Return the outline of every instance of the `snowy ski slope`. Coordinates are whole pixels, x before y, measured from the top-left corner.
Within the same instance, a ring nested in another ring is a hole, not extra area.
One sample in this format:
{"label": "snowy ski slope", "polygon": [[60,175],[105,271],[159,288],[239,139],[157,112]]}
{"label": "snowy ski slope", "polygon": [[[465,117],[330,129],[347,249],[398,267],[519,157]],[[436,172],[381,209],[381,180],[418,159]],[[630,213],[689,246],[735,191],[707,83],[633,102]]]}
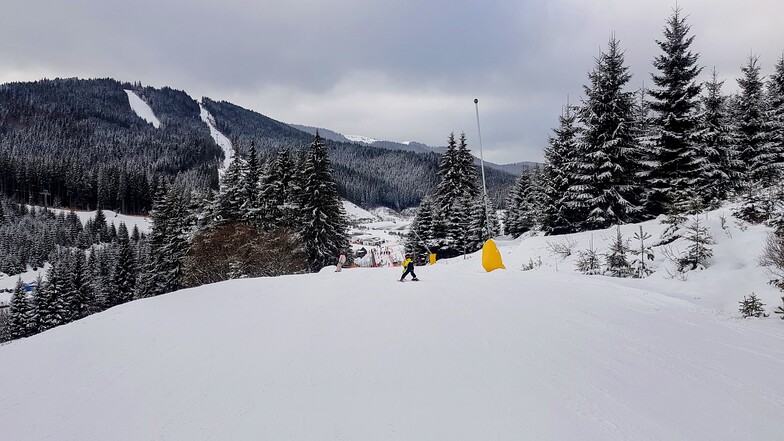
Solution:
{"label": "snowy ski slope", "polygon": [[[509,270],[483,273],[477,255],[417,269],[421,283],[397,283],[399,268],[349,269],[337,274],[327,267],[320,274],[229,281],[133,302],[0,348],[0,426],[5,440],[215,440],[219,439],[338,440],[486,440],[771,440],[782,439],[778,421],[784,411],[784,323],[776,318],[742,320],[731,308],[716,308],[765,283],[749,259],[764,237],[765,229],[740,225],[729,235],[717,236],[715,265],[682,281],[654,275],[644,281],[582,275],[571,270],[569,257],[556,266],[545,253],[542,266],[523,272],[520,265],[546,252],[546,237],[499,242]],[[584,232],[573,237],[583,244],[592,234]],[[603,233],[593,232],[595,245]]]}

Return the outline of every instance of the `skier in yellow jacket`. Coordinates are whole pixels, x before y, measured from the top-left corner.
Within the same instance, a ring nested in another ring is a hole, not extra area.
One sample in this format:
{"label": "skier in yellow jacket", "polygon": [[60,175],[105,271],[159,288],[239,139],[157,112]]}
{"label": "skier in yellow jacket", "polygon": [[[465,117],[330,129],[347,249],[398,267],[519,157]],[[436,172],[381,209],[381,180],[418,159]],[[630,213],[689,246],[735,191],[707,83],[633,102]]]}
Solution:
{"label": "skier in yellow jacket", "polygon": [[414,272],[414,263],[409,254],[405,254],[405,259],[402,264],[404,272],[400,279],[401,283],[405,278],[410,272],[413,281],[419,281],[419,280]]}

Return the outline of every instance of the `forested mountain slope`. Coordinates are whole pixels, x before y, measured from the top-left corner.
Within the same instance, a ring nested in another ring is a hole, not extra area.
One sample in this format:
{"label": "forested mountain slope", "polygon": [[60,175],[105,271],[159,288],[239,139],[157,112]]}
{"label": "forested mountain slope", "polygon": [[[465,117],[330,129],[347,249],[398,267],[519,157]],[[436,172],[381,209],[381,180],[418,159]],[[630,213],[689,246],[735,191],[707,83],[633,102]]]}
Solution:
{"label": "forested mountain slope", "polygon": [[[185,179],[199,186],[215,186],[217,182],[216,164],[222,153],[212,140],[206,126],[200,121],[198,104],[185,93],[168,88],[157,89],[124,83],[111,79],[82,80],[78,79],[57,79],[25,83],[11,83],[0,86],[0,191],[21,201],[37,204],[47,203],[80,208],[102,206],[130,212],[149,210],[157,179],[161,177]],[[124,89],[133,90],[148,103],[162,123],[161,128],[156,129],[133,113]]]}
{"label": "forested mountain slope", "polygon": [[[20,202],[86,209],[101,207],[127,213],[140,213],[149,210],[161,180],[177,181],[179,186],[189,189],[217,188],[219,167],[224,154],[211,137],[208,127],[200,118],[199,103],[184,92],[165,87],[160,89],[108,79],[58,79],[0,85],[0,192]],[[391,151],[373,147],[330,141],[329,148],[340,193],[347,199],[363,206],[386,206],[397,209],[414,206],[436,186],[439,155]],[[263,156],[281,148],[300,150],[312,142],[312,135],[260,114],[226,102],[203,98],[203,105],[213,116],[220,131],[231,140],[240,155],[246,155],[252,141]],[[157,129],[134,112],[126,90],[130,90],[147,104],[161,124]],[[491,173],[488,183],[499,202],[515,178],[505,173]]]}

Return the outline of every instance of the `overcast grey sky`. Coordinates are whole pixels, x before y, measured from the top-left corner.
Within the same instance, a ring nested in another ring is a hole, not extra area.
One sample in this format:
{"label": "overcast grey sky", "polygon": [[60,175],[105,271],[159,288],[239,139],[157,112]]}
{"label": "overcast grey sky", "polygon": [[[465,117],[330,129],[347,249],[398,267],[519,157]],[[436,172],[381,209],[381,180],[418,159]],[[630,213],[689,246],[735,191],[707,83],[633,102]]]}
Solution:
{"label": "overcast grey sky", "polygon": [[[659,52],[656,42],[675,2],[652,0],[526,0],[432,1],[314,0],[274,1],[230,0],[207,2],[179,0],[138,0],[132,3],[106,0],[3,0],[0,10],[0,82],[33,80],[45,77],[107,77],[184,90],[196,98],[203,96],[227,100],[285,122],[324,127],[343,133],[399,141],[413,140],[442,146],[450,132],[466,132],[472,148],[478,147],[473,98],[479,98],[485,159],[503,163],[542,159],[542,150],[568,93],[576,102],[600,46],[605,46],[611,32],[619,39],[633,73],[631,88],[650,83],[651,61]],[[696,37],[693,47],[708,72],[715,65],[727,91],[737,90],[735,79],[750,52],[760,55],[764,75],[784,51],[784,0],[679,0]]]}

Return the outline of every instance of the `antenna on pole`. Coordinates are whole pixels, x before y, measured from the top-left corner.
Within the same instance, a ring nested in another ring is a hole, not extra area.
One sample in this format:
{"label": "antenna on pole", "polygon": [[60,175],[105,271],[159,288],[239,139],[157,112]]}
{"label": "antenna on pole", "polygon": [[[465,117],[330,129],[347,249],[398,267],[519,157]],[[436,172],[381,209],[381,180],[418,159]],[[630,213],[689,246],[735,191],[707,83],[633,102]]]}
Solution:
{"label": "antenna on pole", "polygon": [[485,207],[487,236],[489,239],[491,235],[490,228],[490,219],[487,194],[485,173],[484,168],[483,157],[483,153],[480,123],[478,105],[478,99],[474,99],[476,114],[478,133],[479,142],[480,148],[480,165],[482,177],[483,193],[483,200]]}

